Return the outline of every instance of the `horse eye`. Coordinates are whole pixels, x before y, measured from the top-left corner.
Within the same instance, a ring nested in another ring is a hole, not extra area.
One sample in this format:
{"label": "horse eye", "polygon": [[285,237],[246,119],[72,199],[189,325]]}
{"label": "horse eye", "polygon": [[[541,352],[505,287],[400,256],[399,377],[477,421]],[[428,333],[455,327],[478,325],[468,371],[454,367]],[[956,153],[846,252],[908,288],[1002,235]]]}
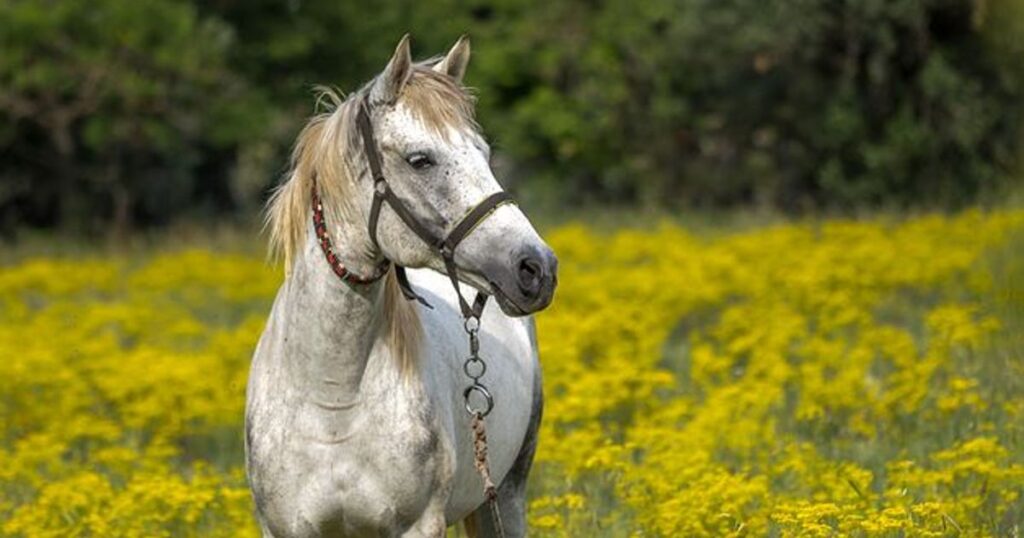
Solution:
{"label": "horse eye", "polygon": [[428,168],[434,164],[432,160],[426,155],[422,153],[415,153],[406,157],[407,163],[415,169],[418,170],[422,170]]}

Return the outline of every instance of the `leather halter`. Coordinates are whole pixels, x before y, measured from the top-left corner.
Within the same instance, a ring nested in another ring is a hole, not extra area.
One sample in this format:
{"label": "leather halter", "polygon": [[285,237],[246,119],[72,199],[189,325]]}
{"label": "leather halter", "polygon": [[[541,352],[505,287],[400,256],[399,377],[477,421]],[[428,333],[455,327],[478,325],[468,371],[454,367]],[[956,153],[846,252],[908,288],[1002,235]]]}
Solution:
{"label": "leather halter", "polygon": [[[357,120],[374,187],[374,192],[368,224],[369,235],[375,247],[380,250],[377,234],[378,223],[382,206],[386,202],[408,228],[429,246],[443,260],[446,270],[458,297],[460,309],[464,318],[479,318],[489,295],[479,292],[471,306],[462,295],[454,257],[456,248],[475,228],[501,205],[515,202],[509,193],[502,191],[489,195],[464,216],[446,236],[436,234],[421,222],[391,188],[383,174],[382,159],[376,143],[370,118],[370,104],[367,97],[360,103]],[[341,266],[330,247],[330,242],[325,229],[322,237],[320,230],[323,226],[322,210],[316,195],[314,178],[314,221],[323,251],[336,274],[345,281],[355,284],[367,284],[379,279],[387,271],[389,263],[386,259],[370,277],[358,277]],[[433,308],[426,300],[412,289],[403,266],[395,264],[397,281],[406,299],[415,300],[428,307]]]}
{"label": "leather halter", "polygon": [[[467,411],[473,416],[471,426],[474,432],[475,465],[484,483],[484,492],[491,511],[493,524],[499,536],[504,538],[505,534],[497,501],[497,489],[491,480],[487,462],[487,444],[484,419],[494,407],[494,398],[480,379],[486,370],[486,363],[478,356],[480,318],[489,295],[479,291],[471,305],[463,298],[454,257],[456,248],[477,226],[503,204],[515,202],[507,192],[501,191],[487,196],[463,217],[446,236],[435,234],[417,218],[391,188],[383,174],[382,159],[376,144],[370,119],[370,104],[366,96],[359,104],[357,121],[374,185],[374,192],[368,224],[369,235],[376,249],[381,251],[377,236],[377,228],[382,206],[386,202],[404,223],[443,260],[447,274],[455,290],[464,322],[464,328],[469,337],[470,356],[463,365],[463,370],[473,382],[463,392]],[[316,193],[316,180],[313,176],[313,190],[314,222],[322,250],[337,275],[348,283],[361,284],[373,282],[385,274],[390,264],[387,259],[377,267],[375,274],[365,278],[357,277],[342,266],[333,251],[323,220],[322,208]],[[411,288],[404,267],[395,264],[396,278],[405,299],[418,301],[429,308],[433,307]],[[482,408],[475,408],[469,400],[474,393],[482,396],[487,404]],[[478,363],[477,369],[471,369]]]}

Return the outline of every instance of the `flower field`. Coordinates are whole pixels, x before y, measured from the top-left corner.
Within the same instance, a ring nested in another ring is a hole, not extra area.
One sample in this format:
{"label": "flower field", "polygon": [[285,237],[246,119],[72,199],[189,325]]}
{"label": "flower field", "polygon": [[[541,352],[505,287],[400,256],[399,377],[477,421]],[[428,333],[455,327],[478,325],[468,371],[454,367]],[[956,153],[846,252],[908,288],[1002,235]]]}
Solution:
{"label": "flower field", "polygon": [[[604,233],[576,224],[545,233],[560,258],[560,285],[553,306],[537,318],[547,394],[541,442],[531,483],[530,522],[535,536],[1020,536],[1024,519],[1024,212],[967,212],[960,215],[783,224],[744,231],[692,233],[674,224]],[[33,257],[15,250],[0,250],[0,505],[0,535],[34,537],[95,536],[253,536],[252,506],[244,483],[241,422],[248,362],[281,276],[259,253],[165,246],[140,253],[91,257]]]}

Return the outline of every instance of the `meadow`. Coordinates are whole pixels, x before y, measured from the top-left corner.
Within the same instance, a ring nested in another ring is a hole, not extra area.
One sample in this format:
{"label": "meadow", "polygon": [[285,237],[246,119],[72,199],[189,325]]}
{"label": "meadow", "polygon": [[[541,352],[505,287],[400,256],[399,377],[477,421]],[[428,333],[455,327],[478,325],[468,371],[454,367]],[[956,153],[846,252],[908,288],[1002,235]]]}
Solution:
{"label": "meadow", "polygon": [[[537,318],[547,398],[540,446],[531,482],[530,523],[536,536],[1020,536],[1024,518],[1024,212],[1006,210],[912,217],[788,222],[741,229],[694,230],[671,222],[606,230],[580,224],[559,225],[544,234],[560,257],[560,285],[553,306]],[[0,249],[0,533],[16,537],[117,536],[255,536],[252,507],[244,479],[241,424],[248,362],[282,275],[257,249],[199,246],[169,242],[121,254],[35,254],[20,247]]]}

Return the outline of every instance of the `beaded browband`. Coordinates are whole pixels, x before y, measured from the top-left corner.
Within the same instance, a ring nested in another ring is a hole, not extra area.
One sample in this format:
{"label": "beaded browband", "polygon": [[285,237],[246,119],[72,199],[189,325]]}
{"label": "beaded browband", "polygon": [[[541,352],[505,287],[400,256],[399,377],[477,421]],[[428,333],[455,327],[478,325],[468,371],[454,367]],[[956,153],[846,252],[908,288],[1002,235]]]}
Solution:
{"label": "beaded browband", "polygon": [[314,227],[318,242],[327,261],[335,274],[344,281],[351,284],[362,285],[373,283],[383,277],[388,271],[390,267],[390,261],[386,259],[376,267],[374,273],[366,277],[358,275],[344,266],[335,252],[326,227],[321,200],[318,195],[316,177],[314,173],[312,180],[312,210]]}

